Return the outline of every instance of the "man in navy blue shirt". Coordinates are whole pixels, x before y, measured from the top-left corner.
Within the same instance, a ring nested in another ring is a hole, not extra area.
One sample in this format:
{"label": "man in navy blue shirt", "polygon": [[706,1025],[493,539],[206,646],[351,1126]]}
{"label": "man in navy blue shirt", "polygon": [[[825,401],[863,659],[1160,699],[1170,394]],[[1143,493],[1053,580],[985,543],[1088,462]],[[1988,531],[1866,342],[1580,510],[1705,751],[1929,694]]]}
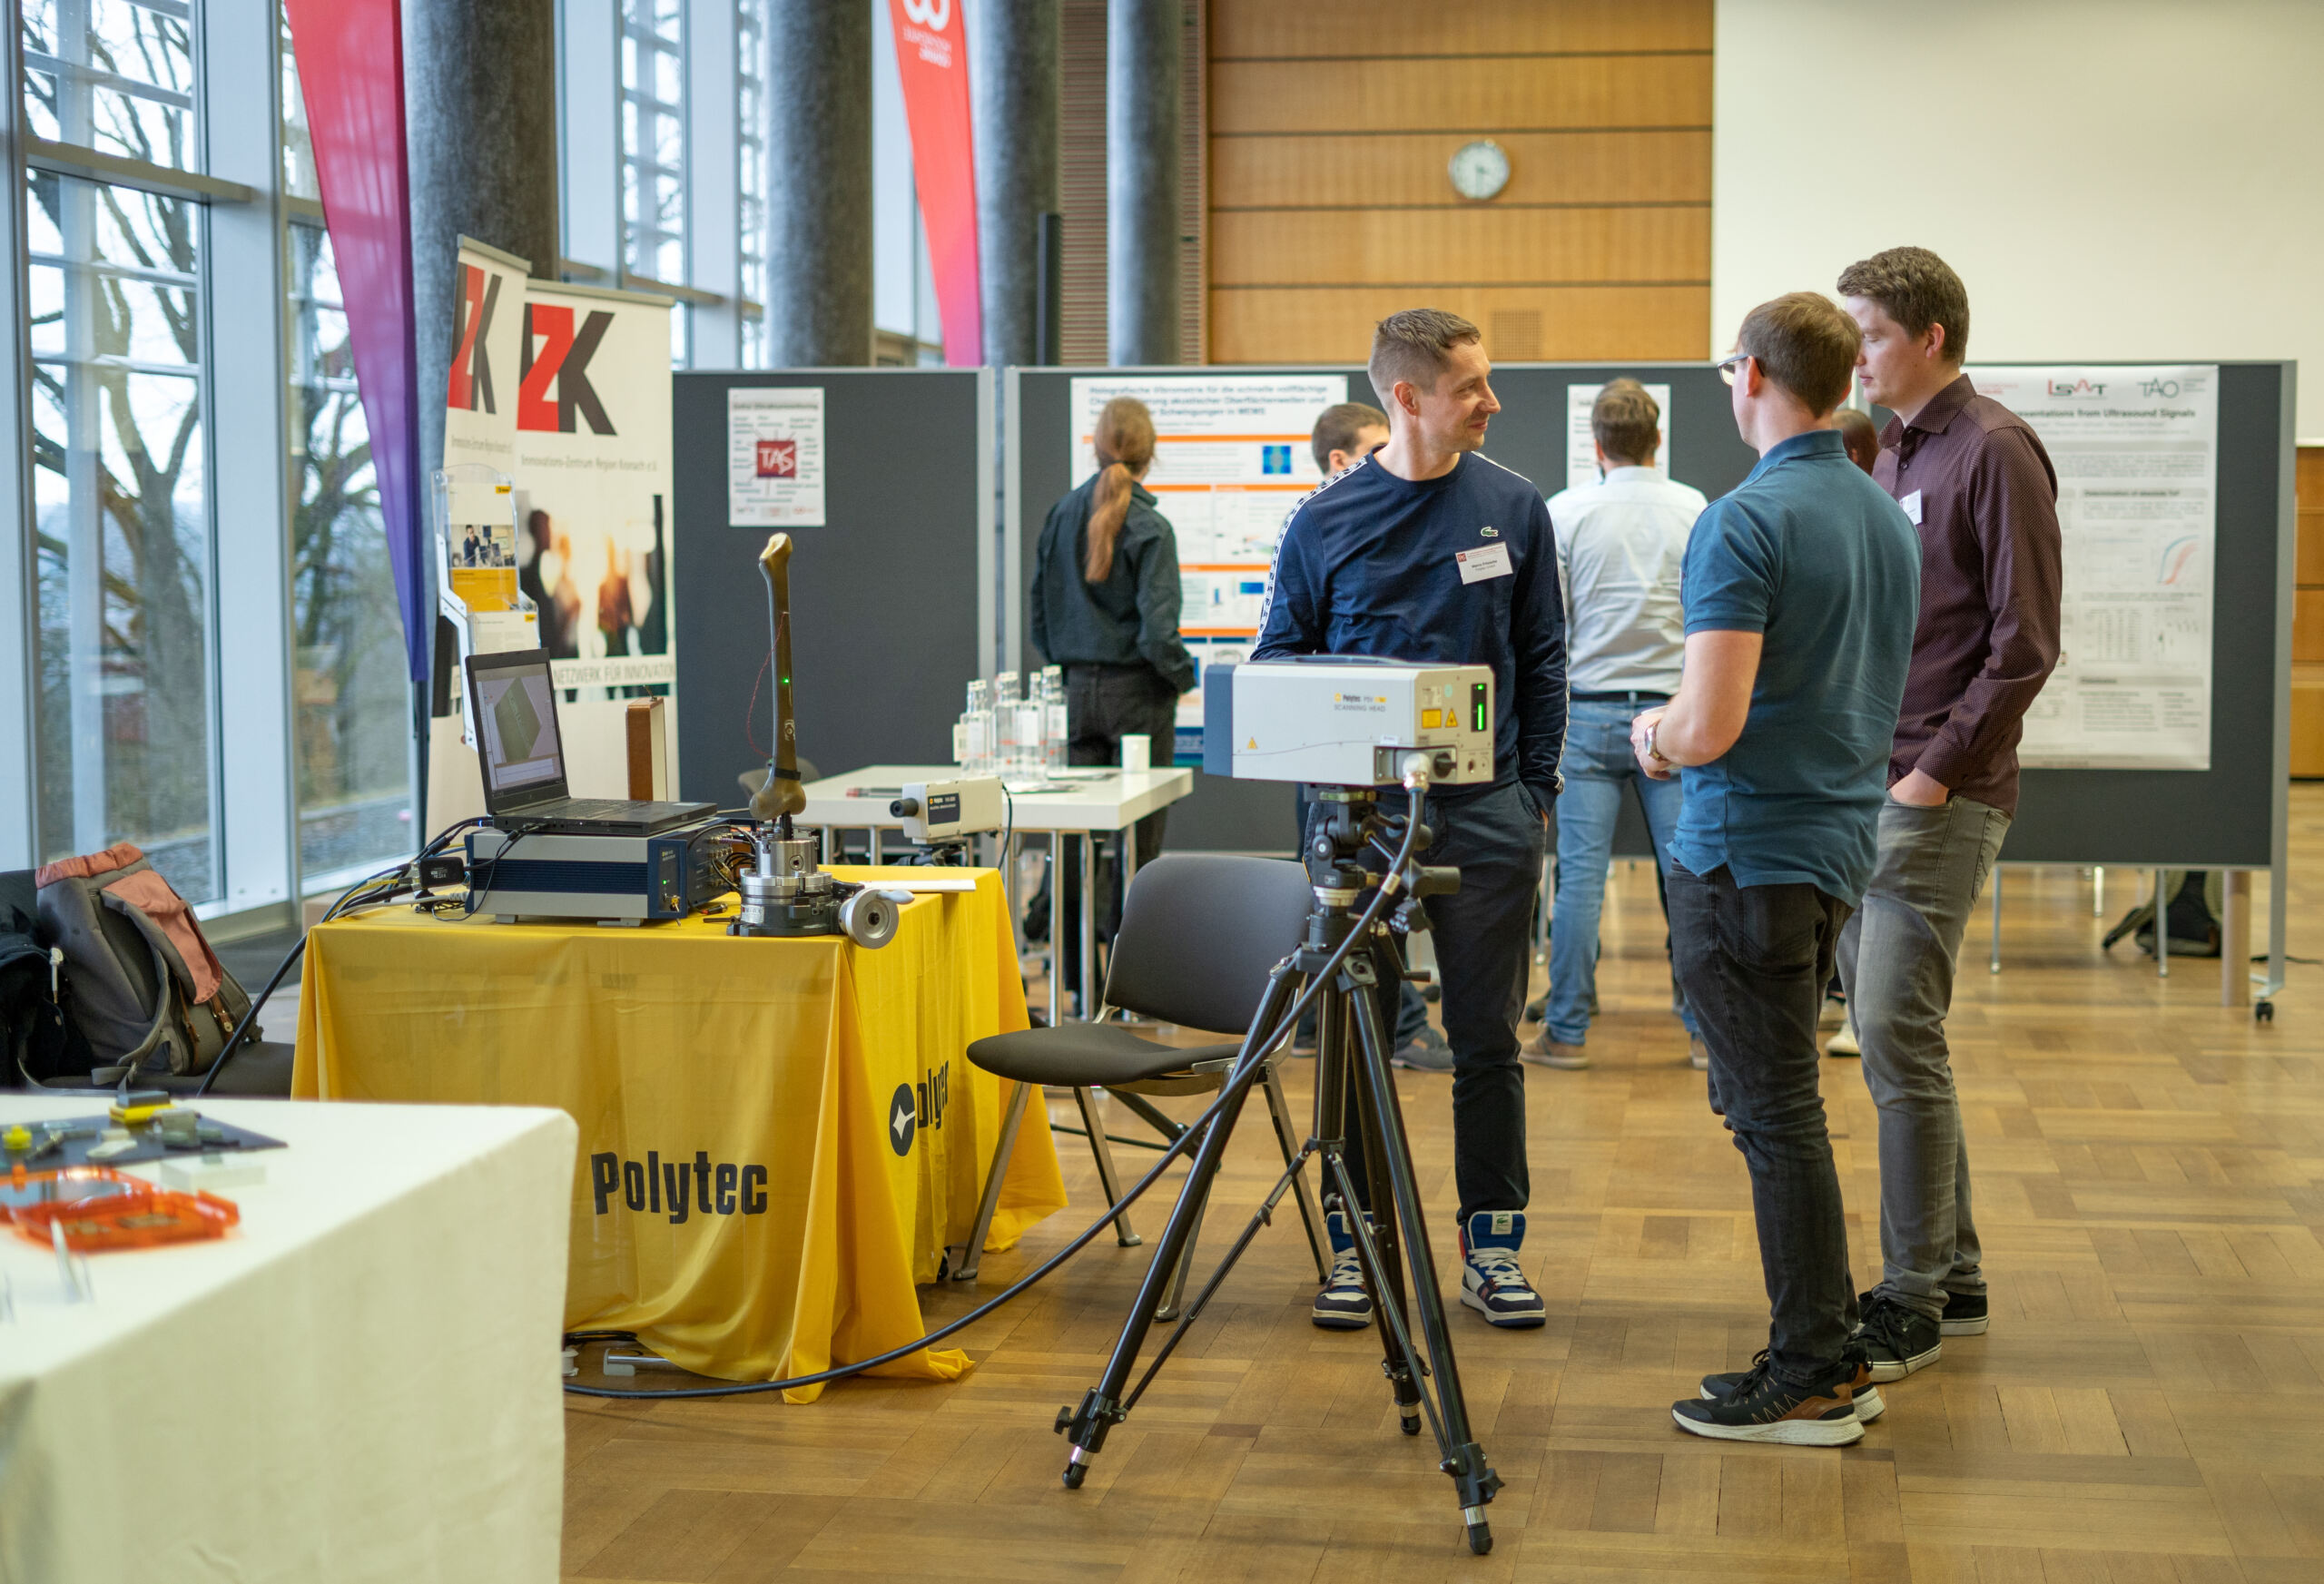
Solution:
{"label": "man in navy blue shirt", "polygon": [[1863,1343],[1851,1341],[1856,1308],[1839,1189],[1818,1086],[1817,1019],[1842,928],[1869,883],[1895,717],[1904,689],[1918,604],[1920,553],[1911,523],[1891,497],[1850,461],[1830,419],[1849,388],[1860,340],[1856,323],[1827,298],[1798,291],[1755,308],[1724,363],[1739,432],[1762,458],[1746,481],[1697,519],[1682,566],[1686,635],[1681,686],[1669,707],[1639,715],[1631,737],[1640,768],[1659,778],[1683,765],[1683,808],[1670,847],[1669,902],[1678,973],[1709,1048],[1710,1092],[1749,1167],[1764,1279],[1773,1312],[1768,1347],[1751,1371],[1706,1377],[1699,1396],[1673,1404],[1679,1428],[1707,1437],[1813,1445],[1847,1444],[1882,1410]]}
{"label": "man in navy blue shirt", "polygon": [[[1425,901],[1443,985],[1443,1013],[1452,1056],[1452,1100],[1464,1302],[1497,1326],[1541,1326],[1545,1306],[1519,1267],[1530,1189],[1517,1025],[1523,1004],[1532,900],[1546,851],[1543,812],[1555,796],[1565,721],[1564,620],[1547,505],[1531,482],[1478,454],[1497,404],[1477,327],[1452,313],[1416,309],[1391,316],[1377,327],[1368,371],[1391,423],[1388,445],[1304,501],[1285,524],[1254,660],[1315,654],[1370,655],[1413,662],[1489,664],[1496,678],[1496,780],[1489,788],[1447,788],[1429,799],[1427,821],[1437,835],[1423,861],[1460,867],[1462,889]],[[1335,1272],[1316,1304],[1360,1325],[1367,1316],[1346,1226],[1334,1221]]]}

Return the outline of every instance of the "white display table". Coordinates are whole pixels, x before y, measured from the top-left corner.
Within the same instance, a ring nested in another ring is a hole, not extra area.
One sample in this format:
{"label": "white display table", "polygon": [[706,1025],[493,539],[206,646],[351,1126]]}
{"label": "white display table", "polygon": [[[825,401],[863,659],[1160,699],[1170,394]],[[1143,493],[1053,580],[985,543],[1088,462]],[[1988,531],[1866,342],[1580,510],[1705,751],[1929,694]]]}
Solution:
{"label": "white display table", "polygon": [[[1080,923],[1081,1005],[1085,1017],[1095,1011],[1098,997],[1094,944],[1094,833],[1122,831],[1142,818],[1191,794],[1194,772],[1181,767],[1132,772],[1090,766],[1065,772],[1071,791],[1013,794],[1014,833],[1041,832],[1051,836],[1053,881],[1060,876],[1053,856],[1068,835],[1080,841]],[[881,861],[883,831],[901,828],[888,808],[901,784],[958,778],[956,766],[880,764],[805,783],[806,808],[794,822],[822,829],[826,857],[832,853],[831,831],[839,829],[868,829],[872,835],[872,861]],[[1053,882],[1048,967],[1050,1024],[1059,1022],[1061,1009],[1059,940],[1062,916]],[[1124,896],[1137,866],[1134,842],[1125,842]]]}
{"label": "white display table", "polygon": [[[89,1255],[94,1302],[70,1303],[54,1253],[0,1231],[0,1274],[13,1296],[14,1323],[0,1311],[0,1580],[367,1580],[554,1581],[558,1577],[564,1447],[559,1351],[576,1129],[562,1111],[525,1107],[366,1106],[217,1099],[199,1110],[290,1146],[251,1155],[266,1167],[265,1183],[220,1190],[240,1207],[241,1222],[222,1241]],[[103,1098],[0,1095],[0,1123],[102,1114]]]}

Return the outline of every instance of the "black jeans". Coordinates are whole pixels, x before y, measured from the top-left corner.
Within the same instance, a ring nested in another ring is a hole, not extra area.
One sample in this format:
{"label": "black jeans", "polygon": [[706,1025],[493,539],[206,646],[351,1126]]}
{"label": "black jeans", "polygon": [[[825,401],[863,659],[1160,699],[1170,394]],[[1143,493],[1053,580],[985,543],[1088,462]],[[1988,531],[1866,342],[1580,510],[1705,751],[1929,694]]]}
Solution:
{"label": "black jeans", "polygon": [[[1177,694],[1150,665],[1070,664],[1064,665],[1068,720],[1068,764],[1075,766],[1118,765],[1121,736],[1142,733],[1150,736],[1150,764],[1167,768],[1174,758]],[[1080,868],[1078,836],[1060,837],[1061,861],[1055,865],[1060,905],[1052,910],[1061,932],[1057,938],[1065,989],[1079,989]],[[1094,881],[1097,940],[1109,943],[1118,926],[1121,893],[1120,869],[1116,855],[1119,836],[1098,840]],[[1164,808],[1137,822],[1131,831],[1138,867],[1150,862],[1162,850],[1167,811]],[[1088,1007],[1081,1015],[1093,1016],[1097,1008]]]}
{"label": "black jeans", "polygon": [[1810,1384],[1837,1364],[1856,1316],[1842,1201],[1818,1083],[1817,1020],[1849,907],[1807,883],[1738,886],[1726,866],[1699,877],[1673,860],[1668,884],[1679,977],[1709,1053],[1709,1095],[1748,1165],[1765,1284],[1772,1310],[1768,1348],[1774,1374],[1792,1385]]}
{"label": "black jeans", "polygon": [[[1530,931],[1547,845],[1543,820],[1525,790],[1512,783],[1455,801],[1429,801],[1424,816],[1435,837],[1420,861],[1460,868],[1463,881],[1458,892],[1424,899],[1443,985],[1442,1010],[1454,1064],[1452,1095],[1456,1184],[1461,1220],[1479,1211],[1524,1210],[1530,1199],[1523,1081],[1517,1034],[1530,966]],[[1359,1199],[1370,1203],[1361,1156],[1352,1151],[1348,1162]],[[1394,812],[1405,800],[1400,794],[1381,799],[1384,808]]]}

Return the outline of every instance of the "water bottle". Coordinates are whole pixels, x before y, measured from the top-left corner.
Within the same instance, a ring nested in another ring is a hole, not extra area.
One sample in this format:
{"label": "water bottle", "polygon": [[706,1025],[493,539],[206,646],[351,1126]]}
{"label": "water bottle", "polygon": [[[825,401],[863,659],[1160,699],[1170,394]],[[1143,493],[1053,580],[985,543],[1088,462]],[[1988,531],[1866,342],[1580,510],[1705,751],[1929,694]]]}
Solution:
{"label": "water bottle", "polygon": [[994,678],[991,712],[995,732],[989,740],[991,753],[990,767],[987,772],[1009,781],[1018,779],[1019,684],[1019,673],[1004,670]]}
{"label": "water bottle", "polygon": [[1068,764],[1068,715],[1061,666],[1052,665],[1043,669],[1041,675],[1045,716],[1045,772],[1061,772]]}
{"label": "water bottle", "polygon": [[972,680],[966,684],[966,708],[953,729],[953,760],[964,778],[974,778],[987,774],[990,713],[988,684],[981,680]]}

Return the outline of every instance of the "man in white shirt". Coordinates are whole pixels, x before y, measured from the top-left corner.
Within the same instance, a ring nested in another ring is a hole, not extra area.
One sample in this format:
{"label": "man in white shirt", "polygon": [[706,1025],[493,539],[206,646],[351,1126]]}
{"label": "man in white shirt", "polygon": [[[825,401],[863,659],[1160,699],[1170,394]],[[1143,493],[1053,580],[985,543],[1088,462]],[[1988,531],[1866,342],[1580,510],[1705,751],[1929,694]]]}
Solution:
{"label": "man in white shirt", "polygon": [[[1527,1059],[1566,1070],[1585,1068],[1604,886],[1624,784],[1637,785],[1659,865],[1668,869],[1668,841],[1679,820],[1682,796],[1676,778],[1656,781],[1642,774],[1629,746],[1631,723],[1643,711],[1663,707],[1678,690],[1685,644],[1679,572],[1690,529],[1706,505],[1702,493],[1658,473],[1652,466],[1660,443],[1659,404],[1638,381],[1620,378],[1602,388],[1591,418],[1601,482],[1561,491],[1548,501],[1567,609],[1570,706],[1563,761],[1564,790],[1556,802],[1558,866],[1551,932],[1551,982],[1541,1035],[1523,1054]],[[1693,1065],[1705,1067],[1707,1054],[1684,1008]]]}

